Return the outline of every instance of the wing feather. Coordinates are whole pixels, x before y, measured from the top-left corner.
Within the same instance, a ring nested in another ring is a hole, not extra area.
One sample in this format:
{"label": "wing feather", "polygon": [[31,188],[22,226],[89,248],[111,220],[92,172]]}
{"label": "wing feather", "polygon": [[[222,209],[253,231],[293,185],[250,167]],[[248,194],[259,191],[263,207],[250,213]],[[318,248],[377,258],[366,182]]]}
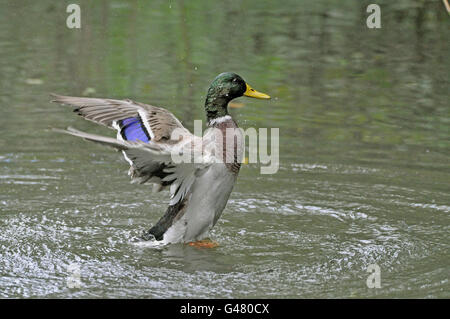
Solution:
{"label": "wing feather", "polygon": [[[182,201],[187,195],[195,180],[196,171],[203,168],[209,164],[197,159],[187,163],[174,163],[171,154],[175,153],[180,154],[186,150],[185,146],[191,144],[195,140],[198,144],[200,138],[191,134],[172,113],[162,108],[133,101],[128,99],[124,100],[65,96],[53,94],[54,102],[73,106],[76,113],[87,120],[109,127],[117,131],[117,139],[86,133],[70,128],[66,130],[55,130],[57,131],[80,137],[100,144],[112,147],[122,152],[125,158],[131,165],[129,174],[134,182],[142,183],[151,182],[160,185],[156,189],[166,186],[170,186],[171,199],[169,205],[174,205]],[[172,134],[176,128],[181,138],[176,140],[172,139]]]}
{"label": "wing feather", "polygon": [[66,96],[51,94],[54,98],[53,102],[70,105],[75,107],[74,112],[86,119],[113,129],[117,129],[114,124],[121,120],[138,116],[142,118],[144,125],[150,136],[156,141],[165,140],[170,140],[173,129],[179,129],[186,134],[190,134],[188,130],[184,128],[180,121],[170,112],[162,108],[134,101],[129,99],[124,100],[120,100],[101,98],[91,98]]}

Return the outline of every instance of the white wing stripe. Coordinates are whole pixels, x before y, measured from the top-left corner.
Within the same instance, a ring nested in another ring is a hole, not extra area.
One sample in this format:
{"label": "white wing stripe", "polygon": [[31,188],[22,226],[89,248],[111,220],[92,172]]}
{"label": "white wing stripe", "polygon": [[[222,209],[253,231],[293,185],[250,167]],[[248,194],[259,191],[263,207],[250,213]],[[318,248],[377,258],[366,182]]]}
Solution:
{"label": "white wing stripe", "polygon": [[140,116],[144,125],[148,132],[152,140],[154,139],[154,134],[149,124],[147,115],[145,111],[143,110],[139,110],[138,113]]}

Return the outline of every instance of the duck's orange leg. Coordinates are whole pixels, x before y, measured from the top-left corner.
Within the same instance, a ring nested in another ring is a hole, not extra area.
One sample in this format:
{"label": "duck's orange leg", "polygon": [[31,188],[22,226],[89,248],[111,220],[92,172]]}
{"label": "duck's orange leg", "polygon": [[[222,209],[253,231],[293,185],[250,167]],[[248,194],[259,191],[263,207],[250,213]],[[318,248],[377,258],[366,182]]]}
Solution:
{"label": "duck's orange leg", "polygon": [[187,245],[198,248],[215,248],[219,246],[220,245],[216,242],[209,239],[203,239],[205,240],[194,241],[196,242],[191,242],[187,243]]}

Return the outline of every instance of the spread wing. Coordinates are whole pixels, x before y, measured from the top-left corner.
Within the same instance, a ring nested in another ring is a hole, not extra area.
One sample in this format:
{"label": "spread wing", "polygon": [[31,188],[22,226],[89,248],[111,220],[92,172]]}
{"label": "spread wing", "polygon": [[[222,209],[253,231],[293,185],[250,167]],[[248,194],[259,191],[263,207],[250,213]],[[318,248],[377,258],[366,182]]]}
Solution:
{"label": "spread wing", "polygon": [[[123,152],[125,158],[130,164],[129,174],[134,182],[143,183],[150,182],[156,184],[156,190],[160,190],[166,186],[170,186],[171,198],[170,205],[174,205],[182,200],[188,193],[195,180],[196,171],[204,168],[210,164],[202,158],[193,159],[188,163],[174,163],[172,154],[180,155],[186,150],[186,146],[195,144],[202,146],[202,138],[195,136],[188,131],[173,114],[165,109],[129,100],[120,100],[97,98],[76,97],[53,95],[53,102],[74,106],[74,112],[86,119],[116,130],[117,134],[117,139],[82,132],[71,128],[57,131],[80,137],[98,143],[112,147]],[[207,157],[209,162],[212,156]]]}
{"label": "spread wing", "polygon": [[126,140],[133,140],[138,139],[148,143],[150,139],[155,142],[164,140],[166,141],[170,140],[171,133],[175,129],[183,130],[186,134],[190,134],[188,130],[184,128],[178,119],[170,112],[165,109],[142,103],[137,102],[130,100],[119,100],[100,98],[91,98],[64,96],[52,94],[54,98],[53,102],[70,105],[74,107],[74,112],[86,119],[119,131],[120,135]]}

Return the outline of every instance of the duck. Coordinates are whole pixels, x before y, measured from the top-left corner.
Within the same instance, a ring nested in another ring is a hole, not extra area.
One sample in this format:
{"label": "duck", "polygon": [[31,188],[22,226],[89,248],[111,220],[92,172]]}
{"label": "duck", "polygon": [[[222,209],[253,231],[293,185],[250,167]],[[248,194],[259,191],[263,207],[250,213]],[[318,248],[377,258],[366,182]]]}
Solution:
{"label": "duck", "polygon": [[[219,244],[207,238],[225,208],[240,171],[241,161],[244,150],[243,136],[237,124],[228,111],[228,103],[234,99],[242,96],[261,99],[270,99],[269,95],[255,90],[240,76],[232,72],[224,72],[215,77],[208,89],[204,106],[207,128],[202,137],[190,133],[173,114],[164,108],[138,102],[128,99],[121,100],[115,99],[67,96],[52,94],[52,102],[71,106],[76,114],[87,120],[107,127],[116,131],[116,138],[87,133],[71,127],[64,129],[54,128],[56,132],[67,134],[116,149],[121,152],[130,166],[128,173],[133,183],[146,184],[153,184],[153,191],[157,192],[168,188],[170,195],[169,204],[164,214],[141,238],[146,241],[155,241],[162,244],[182,243],[197,247],[215,248]],[[231,139],[234,143],[227,143]]]}

